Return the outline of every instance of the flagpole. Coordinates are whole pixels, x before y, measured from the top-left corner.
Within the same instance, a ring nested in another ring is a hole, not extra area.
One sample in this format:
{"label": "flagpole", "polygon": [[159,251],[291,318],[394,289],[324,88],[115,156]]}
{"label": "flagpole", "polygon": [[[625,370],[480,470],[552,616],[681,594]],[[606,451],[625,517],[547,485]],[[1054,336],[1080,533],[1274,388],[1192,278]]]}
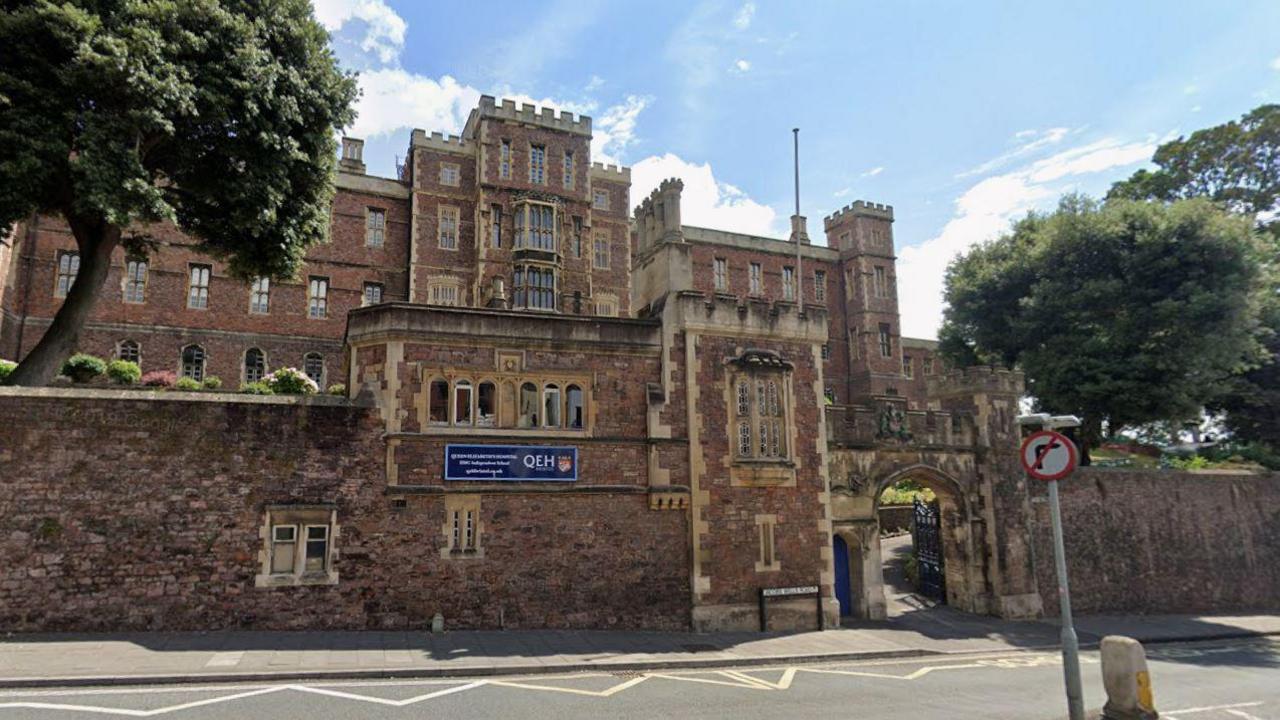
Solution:
{"label": "flagpole", "polygon": [[799,314],[803,314],[804,310],[803,285],[803,277],[800,229],[798,225],[800,212],[799,166],[798,153],[798,138],[799,128],[793,128],[794,174],[795,196],[795,218],[792,223],[792,229],[796,246],[796,283]]}

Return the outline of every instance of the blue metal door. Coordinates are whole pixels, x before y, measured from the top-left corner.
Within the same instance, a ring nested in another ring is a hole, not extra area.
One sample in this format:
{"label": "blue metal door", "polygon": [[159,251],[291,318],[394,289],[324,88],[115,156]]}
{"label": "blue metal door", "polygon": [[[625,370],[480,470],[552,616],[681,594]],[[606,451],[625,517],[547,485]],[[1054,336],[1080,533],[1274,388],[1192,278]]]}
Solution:
{"label": "blue metal door", "polygon": [[835,590],[841,617],[851,615],[851,590],[849,572],[849,557],[847,544],[840,536],[836,535],[833,540],[834,550]]}

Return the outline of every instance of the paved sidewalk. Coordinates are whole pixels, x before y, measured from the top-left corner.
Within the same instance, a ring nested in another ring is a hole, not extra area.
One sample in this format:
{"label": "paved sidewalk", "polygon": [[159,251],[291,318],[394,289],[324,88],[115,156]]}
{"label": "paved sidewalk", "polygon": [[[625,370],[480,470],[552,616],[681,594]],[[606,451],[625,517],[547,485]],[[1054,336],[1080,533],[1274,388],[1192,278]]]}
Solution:
{"label": "paved sidewalk", "polygon": [[[373,677],[417,677],[538,673],[589,670],[616,671],[915,656],[952,653],[995,652],[1056,646],[1058,627],[1046,622],[1017,622],[967,615],[943,607],[882,622],[861,622],[836,630],[787,634],[735,633],[710,634],[594,631],[457,631],[435,635],[425,632],[247,632],[11,635],[0,639],[0,687],[8,687]],[[1203,639],[1280,633],[1280,615],[1223,617],[1159,616],[1137,617],[1083,617],[1078,624],[1082,644],[1090,644],[1105,634],[1124,633],[1146,641]]]}

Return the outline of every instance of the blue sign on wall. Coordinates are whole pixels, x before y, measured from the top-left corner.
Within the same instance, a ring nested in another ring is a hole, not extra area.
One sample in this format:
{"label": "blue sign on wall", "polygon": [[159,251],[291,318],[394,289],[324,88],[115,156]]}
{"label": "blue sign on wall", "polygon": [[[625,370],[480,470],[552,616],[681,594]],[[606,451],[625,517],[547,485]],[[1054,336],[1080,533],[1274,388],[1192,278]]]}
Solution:
{"label": "blue sign on wall", "polygon": [[484,481],[574,481],[578,479],[578,458],[577,449],[572,447],[478,445],[447,444],[445,450],[445,480]]}

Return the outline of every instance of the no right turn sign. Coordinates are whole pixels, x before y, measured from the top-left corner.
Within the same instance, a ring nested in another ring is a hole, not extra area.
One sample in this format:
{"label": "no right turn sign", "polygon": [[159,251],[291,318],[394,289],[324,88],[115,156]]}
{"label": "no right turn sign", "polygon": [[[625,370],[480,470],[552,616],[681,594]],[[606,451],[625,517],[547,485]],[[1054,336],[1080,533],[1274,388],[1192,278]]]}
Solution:
{"label": "no right turn sign", "polygon": [[1063,434],[1053,431],[1046,430],[1037,432],[1027,437],[1022,444],[1020,454],[1023,467],[1029,475],[1040,480],[1051,481],[1059,480],[1068,475],[1075,469],[1078,461],[1076,448],[1073,442]]}

